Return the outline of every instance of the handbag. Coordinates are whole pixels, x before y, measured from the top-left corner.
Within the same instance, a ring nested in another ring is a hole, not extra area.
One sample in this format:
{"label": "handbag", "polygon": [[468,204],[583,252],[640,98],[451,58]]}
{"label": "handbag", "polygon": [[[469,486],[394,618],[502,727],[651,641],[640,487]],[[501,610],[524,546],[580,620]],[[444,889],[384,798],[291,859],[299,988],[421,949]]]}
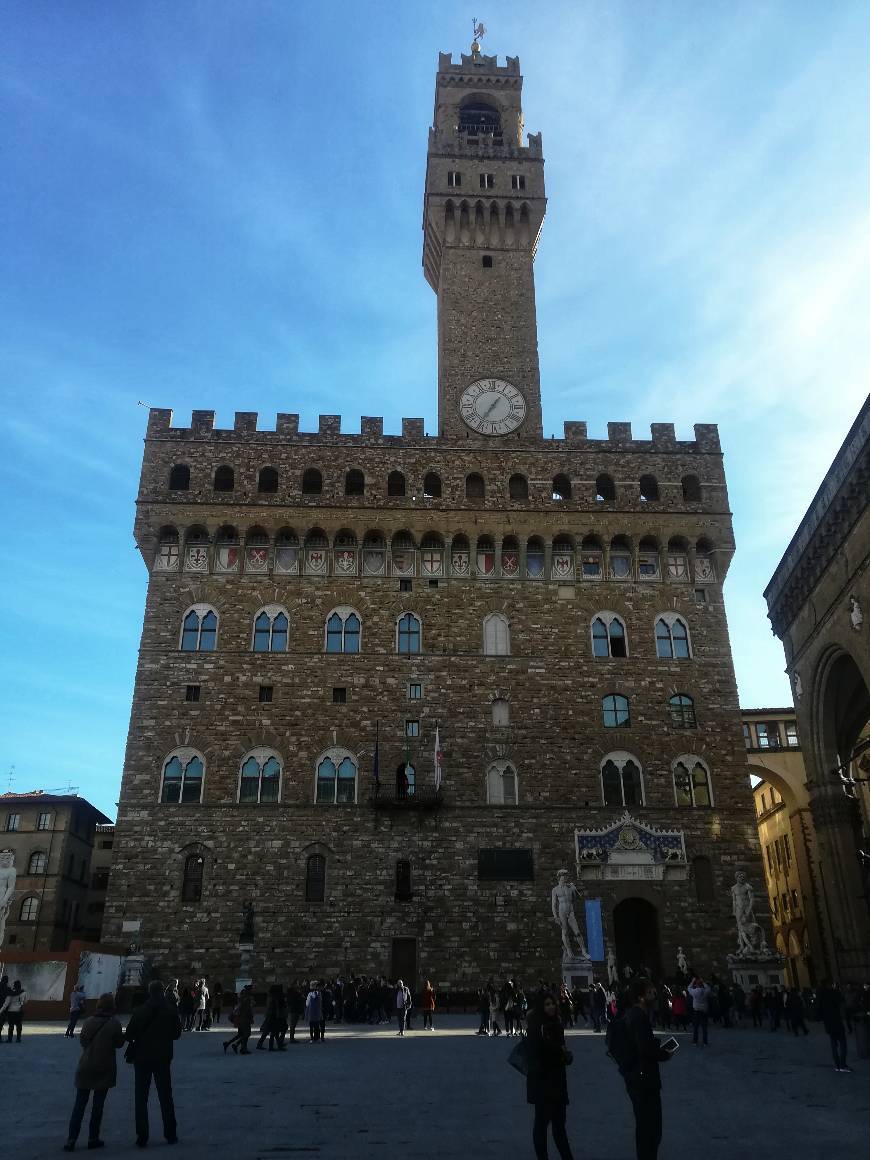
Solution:
{"label": "handbag", "polygon": [[528,1041],[526,1037],[521,1037],[512,1049],[507,1058],[507,1063],[524,1076],[528,1075],[530,1061]]}

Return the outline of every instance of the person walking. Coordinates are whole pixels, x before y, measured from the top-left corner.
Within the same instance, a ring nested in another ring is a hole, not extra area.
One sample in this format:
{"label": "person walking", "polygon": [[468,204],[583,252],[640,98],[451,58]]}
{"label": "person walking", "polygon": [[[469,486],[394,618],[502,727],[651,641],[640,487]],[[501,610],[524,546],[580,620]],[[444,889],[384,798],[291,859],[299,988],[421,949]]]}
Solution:
{"label": "person walking", "polygon": [[8,1022],[8,1037],[7,1042],[11,1043],[13,1039],[13,1034],[17,1032],[17,1043],[21,1043],[22,1035],[22,1029],[23,1013],[27,998],[27,993],[22,987],[20,980],[15,981],[0,1010],[0,1028],[4,1019]]}
{"label": "person walking", "polygon": [[[662,1134],[661,1088],[660,1063],[670,1059],[670,1054],[661,1047],[653,1032],[649,1013],[655,1002],[655,991],[650,979],[638,977],[631,981],[628,991],[628,1000],[631,1005],[624,1018],[625,1029],[630,1058],[626,1065],[620,1067],[635,1116],[635,1139],[637,1160],[656,1160]],[[693,984],[702,982],[697,978]]]}
{"label": "person walking", "polygon": [[82,982],[78,982],[70,996],[70,1015],[68,1024],[64,1036],[70,1038],[74,1037],[75,1029],[78,1022],[84,1013],[86,1002],[85,990]]}
{"label": "person walking", "polygon": [[252,1030],[254,1016],[252,994],[250,985],[246,985],[239,994],[238,1003],[234,1012],[236,1028],[236,1033],[228,1040],[224,1042],[223,1047],[224,1055],[228,1048],[232,1047],[234,1054],[249,1054],[248,1043]]}
{"label": "person walking", "polygon": [[830,1039],[835,1070],[839,1072],[849,1072],[852,1070],[846,1065],[847,1051],[847,1040],[845,1023],[846,1005],[843,995],[839,988],[832,985],[830,979],[825,979],[817,995],[817,1012]]}
{"label": "person walking", "polygon": [[305,1002],[305,1017],[309,1025],[310,1042],[317,1042],[323,1040],[324,1027],[322,995],[321,991],[316,980],[311,980],[310,989]]}
{"label": "person walking", "polygon": [[788,1023],[795,1037],[801,1029],[806,1037],[810,1034],[806,1025],[804,1017],[804,1000],[798,988],[790,988],[786,998],[786,1009],[788,1017]]}
{"label": "person walking", "polygon": [[298,982],[294,982],[290,987],[287,992],[289,1024],[289,1036],[290,1042],[296,1042],[295,1037],[296,1028],[300,1019],[304,1015],[305,1003]]}
{"label": "person walking", "polygon": [[196,1006],[193,994],[189,986],[182,988],[177,1006],[177,1010],[182,1022],[184,1032],[192,1031],[193,1027]]}
{"label": "person walking", "polygon": [[148,1102],[152,1079],[156,1089],[162,1117],[164,1136],[168,1144],[177,1143],[177,1128],[171,1081],[171,1069],[174,1042],[182,1036],[182,1025],[177,1009],[166,1001],[162,984],[155,979],[149,984],[147,1001],[133,1011],[125,1033],[125,1039],[130,1045],[126,1057],[134,1065],[136,1144],[141,1148],[147,1146],[149,1135]]}
{"label": "person walking", "polygon": [[554,1144],[562,1160],[573,1160],[566,1130],[566,1119],[568,1100],[566,1069],[573,1057],[566,1048],[564,1030],[560,1020],[556,998],[552,992],[546,990],[538,999],[527,1020],[527,1045],[528,1061],[527,1084],[527,1101],[534,1106],[533,1143],[537,1160],[547,1160],[547,1128],[551,1127]]}
{"label": "person walking", "polygon": [[708,1032],[709,1012],[712,992],[710,986],[704,982],[700,976],[696,976],[688,988],[688,992],[692,1005],[693,1027],[693,1044],[697,1046],[699,1028],[702,1032],[703,1047],[708,1046]]}
{"label": "person walking", "polygon": [[196,1004],[197,1024],[195,1030],[200,1031],[208,1030],[209,1022],[210,992],[206,984],[206,980],[203,978],[198,981],[195,995],[196,999]]}
{"label": "person walking", "polygon": [[220,1023],[220,1019],[223,1000],[222,988],[219,982],[213,989],[211,999],[211,1017],[212,1023],[217,1027]]}
{"label": "person walking", "polygon": [[484,988],[478,991],[478,1013],[480,1017],[480,1026],[477,1033],[479,1035],[488,1035],[489,1031],[489,1004],[488,993]]}
{"label": "person walking", "polygon": [[423,1030],[434,1030],[433,1023],[433,1018],[435,1009],[436,997],[431,981],[427,979],[424,986],[422,994],[421,1006],[423,1013]]}
{"label": "person walking", "polygon": [[124,1030],[115,1015],[114,997],[110,994],[102,994],[98,1000],[95,1013],[84,1022],[79,1038],[82,1053],[77,1065],[74,1082],[76,1096],[63,1151],[74,1152],[89,1098],[91,1102],[88,1149],[100,1148],[105,1144],[99,1137],[105,1101],[109,1091],[117,1082],[116,1052],[124,1043]]}
{"label": "person walking", "polygon": [[261,1027],[261,1034],[257,1046],[257,1050],[264,1049],[264,1041],[268,1037],[268,1051],[276,1050],[276,1040],[278,1050],[286,1050],[283,1044],[283,1037],[287,1029],[287,1004],[284,995],[283,987],[279,984],[274,984],[270,987],[265,1014]]}
{"label": "person walking", "polygon": [[402,979],[398,979],[397,982],[395,996],[395,1008],[399,1029],[397,1034],[404,1037],[407,1014],[411,1004],[411,997],[409,989],[405,986]]}
{"label": "person walking", "polygon": [[491,981],[487,991],[489,1007],[489,1018],[490,1034],[496,1037],[501,1035],[502,1031],[499,1021],[499,997],[494,985]]}

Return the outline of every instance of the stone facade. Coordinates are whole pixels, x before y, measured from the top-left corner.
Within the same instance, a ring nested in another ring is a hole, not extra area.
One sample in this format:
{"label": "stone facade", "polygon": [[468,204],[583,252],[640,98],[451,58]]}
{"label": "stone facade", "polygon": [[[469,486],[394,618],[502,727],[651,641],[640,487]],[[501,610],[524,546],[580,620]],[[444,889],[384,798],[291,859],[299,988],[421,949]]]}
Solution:
{"label": "stone facade", "polygon": [[807,789],[816,839],[818,887],[822,897],[821,966],[825,975],[862,984],[870,975],[870,797],[870,585],[870,518],[867,503],[870,486],[870,399],[856,419],[765,591],[772,628],[783,642],[806,765]]}
{"label": "stone facade", "polygon": [[[424,266],[439,299],[439,429],[427,436],[421,419],[403,419],[402,435],[384,434],[380,418],[362,417],[359,434],[342,433],[338,416],[321,416],[317,432],[299,432],[297,415],[279,414],[274,430],[258,430],[255,413],[237,412],[233,430],[216,430],[211,412],[195,411],[189,427],[173,427],[171,411],[151,410],[134,529],[150,577],[103,936],[118,941],[123,920],[142,921],[142,945],[168,972],[234,979],[243,904],[252,899],[256,917],[251,969],[257,982],[343,970],[428,975],[442,988],[467,989],[489,974],[551,977],[558,969],[561,936],[548,907],[557,869],[574,865],[576,830],[611,826],[627,809],[645,825],[683,833],[680,866],[590,874],[571,869],[585,895],[602,898],[605,935],[627,963],[671,970],[680,944],[700,967],[723,970],[736,941],[728,891],[738,867],[762,885],[722,586],[735,547],[717,428],[698,424],[693,441],[677,441],[671,424],[654,424],[648,440],[635,439],[628,423],[610,423],[606,439],[588,439],[585,422],[566,422],[563,439],[541,439],[532,261],[544,205],[540,137],[520,147],[519,65],[473,54],[456,65],[442,55],[427,177]],[[485,374],[507,380],[525,395],[525,420],[511,435],[483,437],[463,423],[457,405],[463,388]],[[499,232],[436,234],[448,195],[438,182],[461,167],[465,184],[492,172]],[[518,168],[517,150],[528,167],[529,229],[505,236],[505,180]],[[458,90],[501,114],[503,133],[456,138]],[[656,908],[642,947],[627,934],[638,899]],[[443,785],[435,787],[435,730],[443,753]],[[323,777],[342,768],[352,777],[343,783]],[[502,303],[506,318],[485,326]]]}

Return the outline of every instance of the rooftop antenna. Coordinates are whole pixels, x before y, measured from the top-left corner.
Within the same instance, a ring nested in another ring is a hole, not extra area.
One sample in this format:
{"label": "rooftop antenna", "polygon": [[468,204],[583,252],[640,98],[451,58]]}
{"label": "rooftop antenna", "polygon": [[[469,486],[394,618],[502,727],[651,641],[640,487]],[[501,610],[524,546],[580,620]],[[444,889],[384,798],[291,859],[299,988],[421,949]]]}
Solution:
{"label": "rooftop antenna", "polygon": [[14,787],[15,773],[15,766],[13,763],[10,767],[8,775],[8,785],[7,792],[13,792]]}
{"label": "rooftop antenna", "polygon": [[482,22],[478,22],[476,16],[473,20],[473,41],[471,46],[472,56],[480,56],[480,45],[479,41],[484,37],[486,30]]}

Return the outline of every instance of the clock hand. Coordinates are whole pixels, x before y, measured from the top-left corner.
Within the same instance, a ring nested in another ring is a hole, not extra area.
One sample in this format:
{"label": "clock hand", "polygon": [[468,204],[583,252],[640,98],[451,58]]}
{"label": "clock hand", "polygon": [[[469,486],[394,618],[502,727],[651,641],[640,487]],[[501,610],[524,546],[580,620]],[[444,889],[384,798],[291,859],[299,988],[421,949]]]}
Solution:
{"label": "clock hand", "polygon": [[497,396],[493,402],[481,418],[486,419],[498,404],[500,401],[500,396]]}

